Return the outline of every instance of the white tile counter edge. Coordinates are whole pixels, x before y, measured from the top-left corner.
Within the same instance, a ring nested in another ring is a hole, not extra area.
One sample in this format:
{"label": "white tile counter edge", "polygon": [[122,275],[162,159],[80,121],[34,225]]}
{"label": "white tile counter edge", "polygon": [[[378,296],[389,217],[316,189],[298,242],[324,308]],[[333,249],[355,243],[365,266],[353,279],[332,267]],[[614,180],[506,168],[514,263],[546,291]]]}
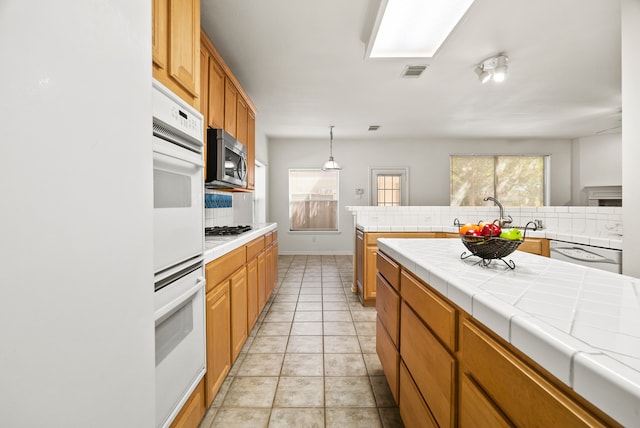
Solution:
{"label": "white tile counter edge", "polygon": [[[419,256],[418,251],[411,252],[421,240],[425,245],[436,245],[439,240],[443,246],[452,246],[447,242],[460,242],[453,239],[386,239],[378,239],[378,247],[418,277],[429,284],[508,342],[515,346],[571,388],[625,426],[637,426],[640,420],[640,372],[563,331],[500,299],[481,288],[504,275],[518,276],[518,271],[484,269],[479,266],[472,266],[480,271],[452,263],[447,267]],[[512,254],[517,263],[536,262],[540,256],[518,252]],[[415,241],[410,247],[398,245],[403,241]],[[565,263],[544,258],[551,263]],[[524,267],[521,272],[527,273]]]}
{"label": "white tile counter edge", "polygon": [[246,244],[259,237],[277,229],[277,223],[265,223],[267,224],[254,225],[252,230],[239,235],[233,236],[211,237],[205,237],[205,244],[204,263],[206,264]]}

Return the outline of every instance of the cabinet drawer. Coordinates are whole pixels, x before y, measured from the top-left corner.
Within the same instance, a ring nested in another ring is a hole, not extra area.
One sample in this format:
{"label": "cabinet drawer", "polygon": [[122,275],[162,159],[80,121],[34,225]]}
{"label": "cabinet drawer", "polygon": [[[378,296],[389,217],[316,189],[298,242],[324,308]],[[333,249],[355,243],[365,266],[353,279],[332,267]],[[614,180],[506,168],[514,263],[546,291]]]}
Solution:
{"label": "cabinet drawer", "polygon": [[399,375],[399,387],[401,399],[399,405],[399,411],[405,427],[410,428],[416,427],[423,428],[437,428],[438,426],[422,398],[405,365],[401,363]]}
{"label": "cabinet drawer", "polygon": [[459,427],[464,428],[505,427],[505,428],[513,426],[490,401],[483,392],[476,387],[469,377],[463,374],[460,389],[460,404]]}
{"label": "cabinet drawer", "polygon": [[403,270],[401,274],[401,294],[403,299],[428,326],[439,339],[452,351],[456,351],[456,310],[441,298],[431,291],[420,281],[412,276],[407,272]]}
{"label": "cabinet drawer", "polygon": [[376,286],[376,309],[378,317],[386,329],[395,346],[398,347],[399,329],[399,323],[400,301],[399,296],[383,277],[378,272]]}
{"label": "cabinet drawer", "polygon": [[247,261],[249,261],[256,257],[265,247],[265,241],[264,236],[262,236],[252,241],[246,245],[246,250],[247,252],[246,257]]}
{"label": "cabinet drawer", "polygon": [[[402,360],[411,374],[417,387],[432,413],[439,426],[444,427],[454,426],[455,420],[454,414],[456,371],[456,361],[426,327],[409,306],[403,301],[401,308],[401,323],[400,352]],[[401,403],[404,399],[401,394]]]}
{"label": "cabinet drawer", "polygon": [[396,403],[398,403],[398,367],[400,358],[399,353],[381,322],[379,316],[376,320],[376,350],[392,394]]}
{"label": "cabinet drawer", "polygon": [[387,256],[383,253],[377,251],[376,265],[377,269],[391,286],[397,290],[401,289],[400,288],[400,266]]}
{"label": "cabinet drawer", "polygon": [[207,292],[225,279],[246,263],[246,251],[244,246],[242,246],[217,259],[214,260],[206,265]]}
{"label": "cabinet drawer", "polygon": [[605,425],[559,390],[509,351],[468,319],[464,319],[462,324],[461,339],[462,363],[463,367],[507,417],[517,426],[562,427],[601,427]]}
{"label": "cabinet drawer", "polygon": [[265,241],[265,246],[268,246],[272,244],[273,240],[273,232],[269,232],[264,235]]}

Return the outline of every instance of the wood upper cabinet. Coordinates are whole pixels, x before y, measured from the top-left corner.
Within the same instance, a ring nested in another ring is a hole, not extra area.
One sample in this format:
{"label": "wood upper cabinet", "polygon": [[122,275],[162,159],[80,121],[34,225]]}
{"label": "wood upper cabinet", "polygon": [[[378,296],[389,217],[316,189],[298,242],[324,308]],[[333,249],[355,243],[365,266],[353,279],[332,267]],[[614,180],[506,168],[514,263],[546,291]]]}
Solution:
{"label": "wood upper cabinet", "polygon": [[247,189],[252,190],[255,188],[255,115],[249,108],[248,112],[247,129],[247,140],[246,144],[247,154]]}
{"label": "wood upper cabinet", "polygon": [[152,27],[152,64],[153,76],[187,102],[197,108],[200,107],[198,98],[200,83],[200,0],[153,0],[152,5],[153,12]]}
{"label": "wood upper cabinet", "polygon": [[224,98],[225,94],[225,76],[222,68],[215,58],[210,57],[209,62],[209,71],[208,75],[209,81],[209,98],[207,119],[209,127],[218,129],[223,128],[224,124],[225,104]]}
{"label": "wood upper cabinet", "polygon": [[227,78],[225,81],[225,89],[224,128],[229,134],[235,137],[237,136],[237,106],[238,92],[231,80]]}
{"label": "wood upper cabinet", "polygon": [[242,97],[238,96],[237,98],[236,119],[236,139],[241,143],[246,146],[247,142],[248,124],[248,109],[247,104]]}

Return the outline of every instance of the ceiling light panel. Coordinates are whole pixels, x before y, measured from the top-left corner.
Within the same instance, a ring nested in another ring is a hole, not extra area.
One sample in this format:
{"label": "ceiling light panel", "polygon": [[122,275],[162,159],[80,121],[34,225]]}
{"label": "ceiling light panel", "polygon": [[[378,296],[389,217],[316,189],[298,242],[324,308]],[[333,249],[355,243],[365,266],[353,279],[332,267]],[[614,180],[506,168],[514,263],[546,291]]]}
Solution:
{"label": "ceiling light panel", "polygon": [[474,0],[383,0],[381,5],[368,48],[367,53],[370,58],[429,58],[433,56],[470,7]]}

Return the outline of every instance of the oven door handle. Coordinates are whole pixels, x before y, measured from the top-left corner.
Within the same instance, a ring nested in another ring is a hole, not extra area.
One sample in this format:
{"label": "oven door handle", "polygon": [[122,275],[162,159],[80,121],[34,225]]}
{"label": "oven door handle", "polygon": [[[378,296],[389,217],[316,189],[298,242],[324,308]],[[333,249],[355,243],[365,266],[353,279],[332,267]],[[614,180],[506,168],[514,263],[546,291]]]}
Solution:
{"label": "oven door handle", "polygon": [[180,308],[194,295],[203,288],[204,283],[206,281],[204,277],[199,277],[195,285],[173,300],[165,305],[159,308],[155,313],[155,324],[157,325]]}
{"label": "oven door handle", "polygon": [[181,162],[193,165],[202,168],[204,167],[204,162],[202,158],[202,155],[191,151],[190,150],[165,141],[154,136],[153,148],[154,156],[161,155],[172,158]]}

